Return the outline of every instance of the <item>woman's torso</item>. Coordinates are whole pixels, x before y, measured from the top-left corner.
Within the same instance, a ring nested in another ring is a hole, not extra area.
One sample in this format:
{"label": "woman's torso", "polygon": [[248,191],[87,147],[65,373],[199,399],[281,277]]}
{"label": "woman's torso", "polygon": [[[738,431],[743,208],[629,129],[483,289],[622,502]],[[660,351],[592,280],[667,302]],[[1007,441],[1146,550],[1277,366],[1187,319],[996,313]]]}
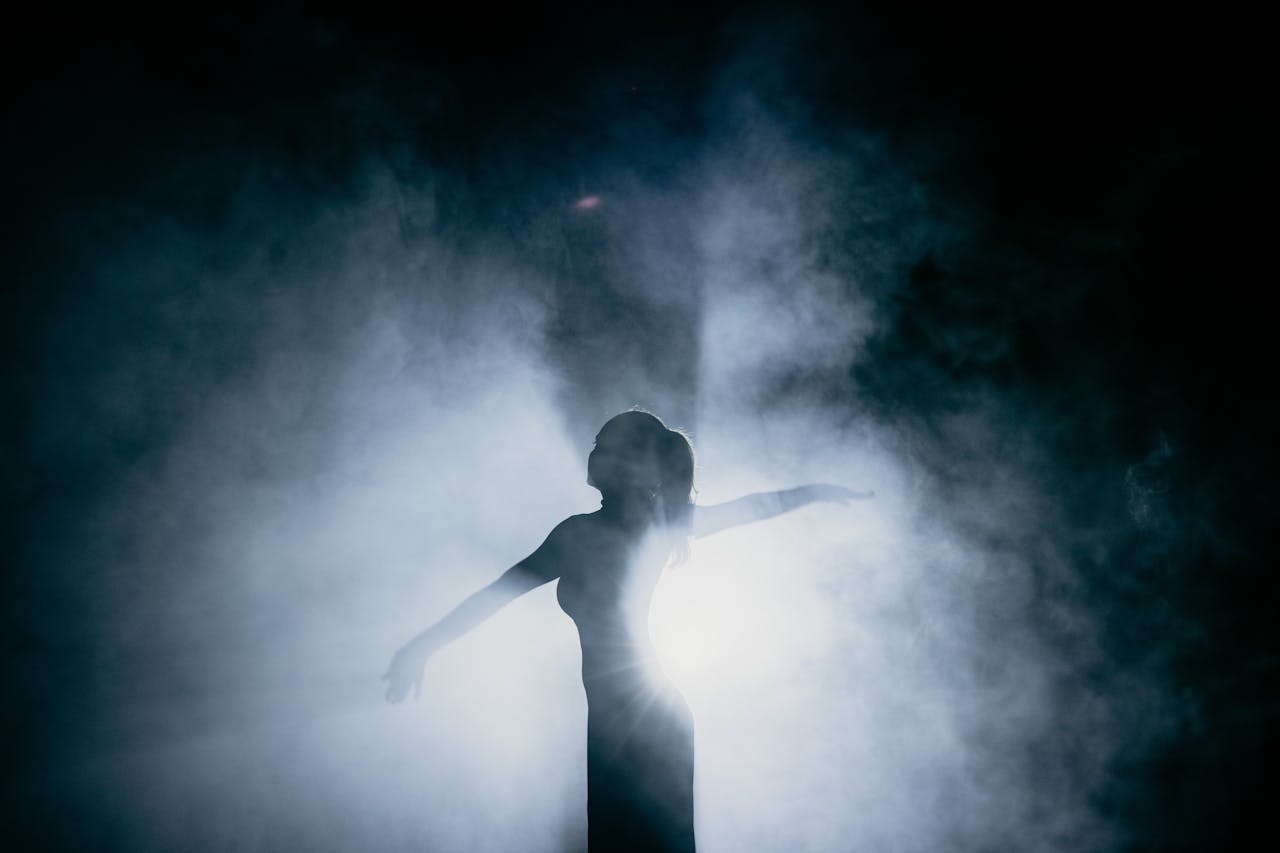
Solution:
{"label": "woman's torso", "polygon": [[584,681],[633,672],[637,675],[653,662],[654,652],[648,629],[648,614],[653,592],[669,557],[670,547],[662,533],[647,525],[626,525],[602,512],[575,517],[572,532],[573,545],[570,557],[562,567],[556,595],[560,605],[577,625],[582,649]]}

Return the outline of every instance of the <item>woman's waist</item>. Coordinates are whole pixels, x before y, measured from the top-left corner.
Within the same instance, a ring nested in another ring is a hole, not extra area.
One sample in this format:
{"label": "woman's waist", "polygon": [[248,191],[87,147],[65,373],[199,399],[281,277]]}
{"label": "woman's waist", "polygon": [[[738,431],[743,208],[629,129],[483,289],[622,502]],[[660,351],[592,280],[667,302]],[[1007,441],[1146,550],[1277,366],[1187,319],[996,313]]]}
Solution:
{"label": "woman's waist", "polygon": [[635,680],[665,681],[655,649],[651,643],[631,640],[611,643],[605,648],[594,648],[586,643],[582,643],[582,676],[584,683],[589,681],[606,687],[610,685],[623,685]]}

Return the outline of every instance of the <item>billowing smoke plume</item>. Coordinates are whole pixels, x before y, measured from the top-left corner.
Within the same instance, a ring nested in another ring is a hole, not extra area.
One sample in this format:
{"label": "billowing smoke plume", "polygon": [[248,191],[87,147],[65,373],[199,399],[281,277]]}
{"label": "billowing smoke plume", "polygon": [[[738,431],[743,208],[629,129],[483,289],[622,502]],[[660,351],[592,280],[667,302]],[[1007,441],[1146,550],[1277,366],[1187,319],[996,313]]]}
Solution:
{"label": "billowing smoke plume", "polygon": [[[1162,742],[1195,725],[1196,702],[1172,689],[1161,640],[1142,655],[1118,653],[1110,607],[1140,592],[1176,547],[1212,534],[1187,527],[1178,437],[1156,432],[1142,448],[1124,445],[1080,396],[1039,390],[1035,350],[1020,312],[1072,310],[1039,259],[992,242],[980,212],[923,177],[933,156],[850,120],[829,125],[786,88],[806,82],[805,25],[789,18],[717,28],[717,61],[689,81],[659,66],[618,66],[583,86],[574,112],[512,118],[451,149],[434,136],[472,133],[465,94],[394,59],[369,57],[322,29],[315,43],[372,71],[293,104],[299,126],[258,141],[241,128],[162,142],[136,184],[77,202],[56,216],[43,251],[75,285],[73,303],[48,306],[20,398],[32,412],[17,447],[51,474],[28,487],[34,528],[20,554],[35,580],[10,630],[32,649],[16,658],[42,700],[67,699],[27,729],[23,831],[47,844],[107,849],[566,850],[585,846],[585,715],[573,627],[544,587],[433,659],[421,703],[385,706],[377,677],[398,644],[529,552],[560,518],[595,508],[584,465],[593,433],[610,414],[640,404],[693,436],[700,503],[819,480],[877,491],[874,501],[812,508],[702,541],[660,586],[650,625],[697,718],[699,844],[706,850],[1095,850],[1127,845],[1125,774]],[[1171,608],[1140,628],[1171,643],[1194,633]],[[1102,436],[1083,456],[1075,437]]]}

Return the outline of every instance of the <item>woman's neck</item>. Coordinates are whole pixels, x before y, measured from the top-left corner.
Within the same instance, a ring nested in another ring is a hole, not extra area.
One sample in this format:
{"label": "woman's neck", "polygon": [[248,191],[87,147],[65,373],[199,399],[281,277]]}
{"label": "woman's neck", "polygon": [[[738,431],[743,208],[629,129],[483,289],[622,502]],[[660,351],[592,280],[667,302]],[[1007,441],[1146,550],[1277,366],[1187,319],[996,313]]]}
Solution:
{"label": "woman's neck", "polygon": [[656,522],[655,512],[656,508],[654,499],[639,491],[602,494],[601,511],[604,516],[627,526],[637,526]]}

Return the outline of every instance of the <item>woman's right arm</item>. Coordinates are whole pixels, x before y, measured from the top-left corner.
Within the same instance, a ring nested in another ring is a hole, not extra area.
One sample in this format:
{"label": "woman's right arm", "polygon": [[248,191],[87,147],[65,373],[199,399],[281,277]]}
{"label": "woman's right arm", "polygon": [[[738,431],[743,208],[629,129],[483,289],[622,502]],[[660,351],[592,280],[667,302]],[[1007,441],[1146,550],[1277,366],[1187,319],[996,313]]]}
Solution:
{"label": "woman's right arm", "polygon": [[416,699],[420,694],[425,663],[433,654],[479,625],[511,601],[560,575],[573,537],[566,531],[571,520],[567,520],[556,527],[537,550],[505,572],[497,579],[470,596],[434,625],[421,632],[396,652],[383,678],[387,682],[386,699],[394,703],[402,701],[412,688]]}
{"label": "woman's right arm", "polygon": [[395,703],[403,700],[412,687],[415,698],[420,694],[424,668],[427,661],[434,653],[479,625],[511,601],[549,580],[528,569],[523,562],[505,571],[500,577],[467,598],[437,623],[417,635],[396,652],[383,678],[387,683],[386,700]]}

